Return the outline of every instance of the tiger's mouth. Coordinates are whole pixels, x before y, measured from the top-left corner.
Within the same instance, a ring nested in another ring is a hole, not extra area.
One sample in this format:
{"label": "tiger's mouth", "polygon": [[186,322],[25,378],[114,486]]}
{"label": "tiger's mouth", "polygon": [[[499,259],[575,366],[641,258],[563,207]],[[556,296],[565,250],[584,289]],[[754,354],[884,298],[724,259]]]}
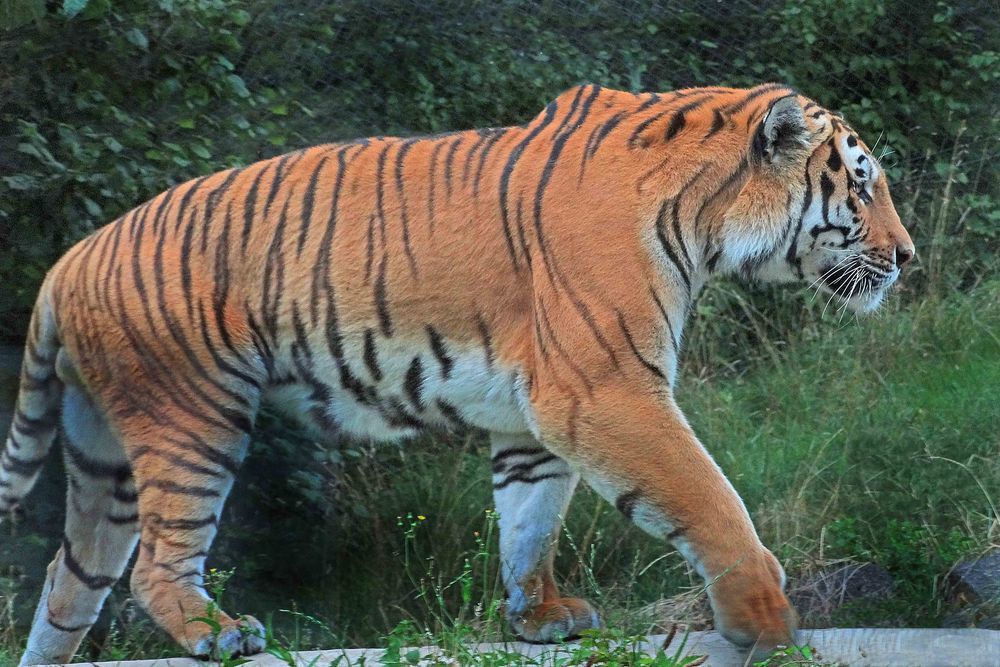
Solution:
{"label": "tiger's mouth", "polygon": [[818,282],[823,289],[855,312],[864,313],[875,310],[898,277],[900,271],[894,266],[884,266],[860,253],[853,253],[837,261],[828,263],[820,268]]}

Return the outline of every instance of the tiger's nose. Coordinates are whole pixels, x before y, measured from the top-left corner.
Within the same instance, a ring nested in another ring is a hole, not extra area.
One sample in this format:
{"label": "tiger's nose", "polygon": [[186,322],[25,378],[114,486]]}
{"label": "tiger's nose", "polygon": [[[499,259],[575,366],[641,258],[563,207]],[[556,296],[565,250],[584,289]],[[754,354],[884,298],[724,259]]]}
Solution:
{"label": "tiger's nose", "polygon": [[901,245],[896,247],[895,252],[895,259],[897,267],[901,267],[910,261],[914,256],[914,248],[907,246]]}

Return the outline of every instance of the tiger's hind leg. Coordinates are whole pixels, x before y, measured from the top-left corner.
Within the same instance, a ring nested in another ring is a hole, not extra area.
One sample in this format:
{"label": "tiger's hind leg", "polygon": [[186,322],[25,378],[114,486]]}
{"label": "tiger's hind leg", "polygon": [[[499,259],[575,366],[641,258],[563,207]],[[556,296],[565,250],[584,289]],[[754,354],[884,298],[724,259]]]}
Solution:
{"label": "tiger's hind leg", "polygon": [[528,641],[547,642],[574,637],[584,630],[599,627],[600,621],[595,609],[586,600],[560,597],[553,574],[553,560],[560,527],[579,477],[562,459],[552,454],[530,435],[491,434],[494,499],[499,516],[501,573],[508,595],[506,613],[513,631]]}
{"label": "tiger's hind leg", "polygon": [[21,665],[65,663],[70,661],[90,627],[94,623],[113,584],[121,577],[138,538],[138,527],[131,470],[121,445],[109,429],[101,413],[80,386],[67,385],[63,397],[64,453],[68,482],[66,521],[62,545],[49,567],[42,594],[38,605]]}
{"label": "tiger's hind leg", "polygon": [[[232,618],[214,605],[204,587],[204,565],[210,545],[216,534],[224,502],[231,488],[236,471],[246,452],[249,436],[245,430],[211,425],[184,415],[167,413],[161,424],[124,424],[126,447],[135,470],[140,531],[139,554],[132,573],[131,586],[134,597],[157,623],[192,655],[206,657],[246,655],[261,652],[265,646],[263,625],[251,616]],[[209,618],[219,625],[217,629],[206,623],[195,618]],[[254,418],[246,414],[248,424]]]}

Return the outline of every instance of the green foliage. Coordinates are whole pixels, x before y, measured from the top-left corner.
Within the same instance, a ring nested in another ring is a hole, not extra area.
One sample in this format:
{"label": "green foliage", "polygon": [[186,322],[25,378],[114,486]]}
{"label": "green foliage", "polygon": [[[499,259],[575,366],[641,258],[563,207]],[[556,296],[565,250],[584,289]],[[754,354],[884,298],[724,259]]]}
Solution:
{"label": "green foliage", "polygon": [[0,157],[0,283],[0,337],[22,337],[38,286],[46,270],[69,245],[151,196],[184,179],[257,157],[233,146],[255,145],[268,138],[268,129],[252,123],[246,117],[279,95],[278,91],[259,86],[252,95],[232,64],[243,52],[239,3],[234,0],[196,0],[184,3],[94,0],[68,0],[58,9],[51,5],[44,16],[20,28],[0,33],[0,45],[6,55],[2,67]]}
{"label": "green foliage", "polygon": [[785,80],[825,104],[844,111],[855,126],[893,154],[886,159],[905,221],[917,224],[918,255],[932,245],[939,261],[911,272],[915,286],[936,281],[966,287],[995,265],[1000,213],[988,166],[997,153],[998,101],[991,93],[1000,83],[1000,20],[986,0],[943,2],[786,0],[763,3],[753,12],[743,3],[674,7],[603,0],[535,4],[526,0],[419,3],[284,1],[205,0],[142,2],[135,0],[16,0],[0,10],[0,46],[7,55],[0,67],[0,231],[0,338],[21,339],[38,285],[48,267],[73,242],[174,183],[295,147],[378,133],[414,133],[526,122],[563,89],[586,80],[632,90],[665,90],[694,85],[751,85],[767,80]]}

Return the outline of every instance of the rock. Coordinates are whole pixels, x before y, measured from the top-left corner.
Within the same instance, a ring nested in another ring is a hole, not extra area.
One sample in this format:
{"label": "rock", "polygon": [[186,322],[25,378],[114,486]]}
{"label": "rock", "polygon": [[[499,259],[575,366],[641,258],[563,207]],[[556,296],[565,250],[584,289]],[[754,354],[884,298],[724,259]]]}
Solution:
{"label": "rock", "polygon": [[946,577],[944,587],[946,600],[952,604],[967,605],[976,605],[984,603],[1000,604],[1000,549],[996,549],[978,558],[965,560],[955,565]]}
{"label": "rock", "polygon": [[1000,605],[986,603],[974,605],[960,609],[945,616],[942,622],[942,627],[949,628],[975,628],[995,630],[1000,630]]}
{"label": "rock", "polygon": [[809,625],[828,622],[832,613],[846,604],[859,601],[884,599],[890,596],[894,587],[894,581],[886,569],[874,563],[862,563],[845,565],[821,571],[800,581],[789,589],[789,596],[798,611],[803,622]]}

